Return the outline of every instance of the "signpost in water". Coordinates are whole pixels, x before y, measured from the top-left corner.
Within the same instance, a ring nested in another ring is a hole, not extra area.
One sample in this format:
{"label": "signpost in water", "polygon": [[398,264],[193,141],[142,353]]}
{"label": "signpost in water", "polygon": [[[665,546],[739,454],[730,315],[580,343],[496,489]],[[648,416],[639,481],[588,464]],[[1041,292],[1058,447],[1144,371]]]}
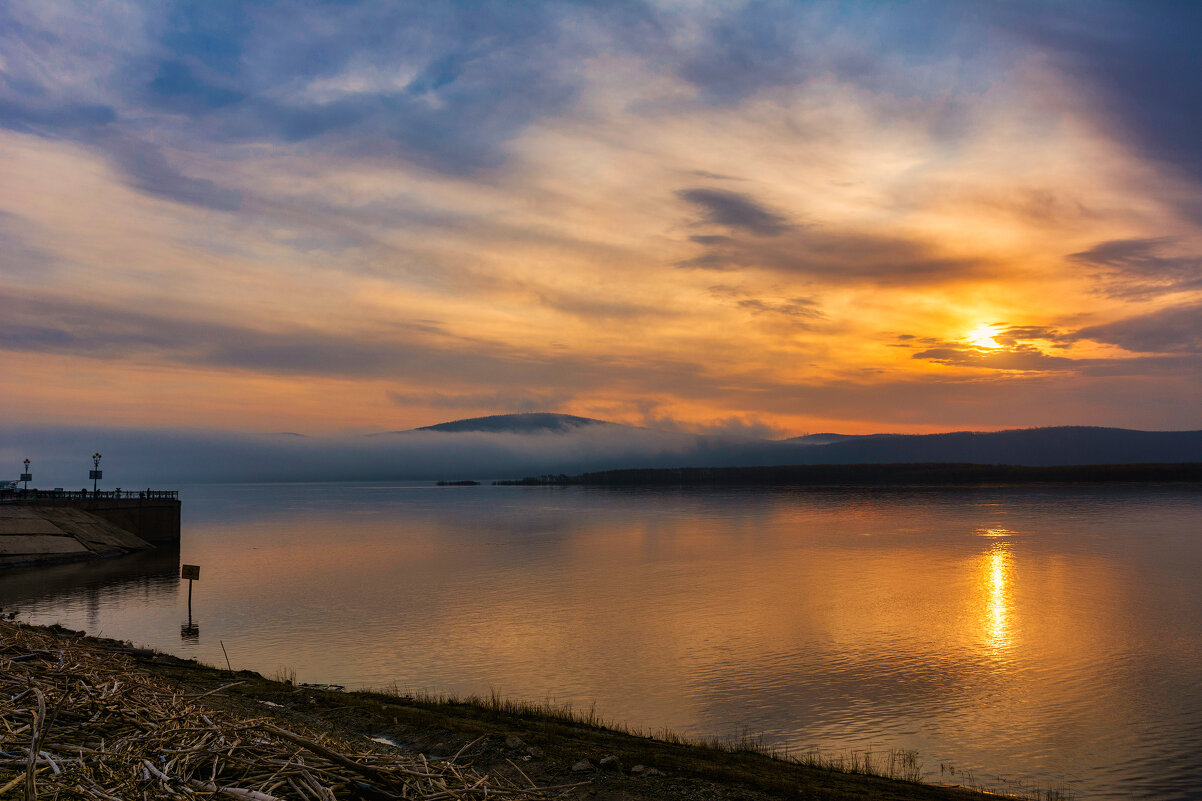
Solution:
{"label": "signpost in water", "polygon": [[181,627],[181,637],[186,638],[194,638],[198,637],[198,625],[193,623],[192,618],[192,586],[194,581],[200,579],[200,567],[196,565],[183,564],[181,567],[181,579],[186,579],[189,581],[188,602],[188,623]]}

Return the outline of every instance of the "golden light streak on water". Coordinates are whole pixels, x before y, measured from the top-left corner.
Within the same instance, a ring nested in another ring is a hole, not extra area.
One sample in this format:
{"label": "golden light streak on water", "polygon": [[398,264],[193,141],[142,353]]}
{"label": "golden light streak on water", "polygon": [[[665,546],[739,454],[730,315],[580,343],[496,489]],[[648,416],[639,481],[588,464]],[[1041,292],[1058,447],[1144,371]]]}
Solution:
{"label": "golden light streak on water", "polygon": [[991,649],[997,655],[1009,650],[1012,644],[1011,629],[1013,614],[1013,605],[1011,589],[1013,570],[1013,560],[1009,547],[1002,542],[995,541],[984,559],[983,582],[986,601],[983,623],[985,639]]}

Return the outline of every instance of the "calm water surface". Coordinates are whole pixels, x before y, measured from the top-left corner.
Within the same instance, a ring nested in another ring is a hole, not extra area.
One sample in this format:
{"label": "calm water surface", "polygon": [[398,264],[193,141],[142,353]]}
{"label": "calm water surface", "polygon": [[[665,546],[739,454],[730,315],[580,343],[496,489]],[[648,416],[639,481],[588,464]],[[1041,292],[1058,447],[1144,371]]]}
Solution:
{"label": "calm water surface", "polygon": [[[1178,488],[791,491],[712,489],[698,491],[372,485],[240,485],[185,488],[181,552],[0,575],[0,604],[34,623],[56,622],[223,665],[222,640],[235,669],[294,670],[300,681],[508,696],[573,704],[636,727],[722,737],[751,732],[776,745],[841,753],[896,748],[917,749],[929,780],[956,783],[967,770],[983,783],[1004,779],[1067,788],[1083,798],[1202,799],[1202,492]],[[177,578],[179,560],[203,566],[193,602],[200,638],[181,640],[188,589]]]}

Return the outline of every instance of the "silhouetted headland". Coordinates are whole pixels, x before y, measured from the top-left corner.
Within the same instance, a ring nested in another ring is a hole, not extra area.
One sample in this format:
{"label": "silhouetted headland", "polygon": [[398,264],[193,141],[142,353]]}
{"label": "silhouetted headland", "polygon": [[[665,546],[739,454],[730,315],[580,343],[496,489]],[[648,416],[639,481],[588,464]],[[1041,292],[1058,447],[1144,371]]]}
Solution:
{"label": "silhouetted headland", "polygon": [[1202,482],[1202,462],[1188,463],[1035,466],[934,463],[798,465],[656,469],[621,469],[584,473],[577,475],[547,475],[493,483],[497,485],[588,485],[611,486],[724,485],[793,486],[938,486],[1130,483]]}

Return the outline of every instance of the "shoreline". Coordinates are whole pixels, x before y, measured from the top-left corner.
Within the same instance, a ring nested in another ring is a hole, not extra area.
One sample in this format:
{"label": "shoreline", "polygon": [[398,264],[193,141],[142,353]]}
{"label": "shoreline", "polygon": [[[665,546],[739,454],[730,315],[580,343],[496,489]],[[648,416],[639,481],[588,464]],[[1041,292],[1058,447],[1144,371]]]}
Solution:
{"label": "shoreline", "polygon": [[1114,484],[1137,485],[1189,485],[1202,483],[1202,462],[1062,465],[1039,466],[1002,464],[901,462],[897,463],[777,465],[763,466],[664,468],[627,468],[568,475],[529,476],[521,479],[493,481],[495,486],[590,486],[613,487],[729,486],[795,487],[932,487],[965,488],[1027,486],[1085,486]]}
{"label": "shoreline", "polygon": [[[872,765],[844,761],[844,770],[771,755],[753,741],[697,743],[665,732],[659,739],[610,727],[588,714],[494,699],[421,698],[376,691],[353,691],[270,679],[248,670],[234,672],[62,628],[0,622],[0,641],[27,635],[51,639],[60,648],[78,649],[119,665],[128,675],[158,684],[222,714],[303,733],[308,737],[414,757],[437,764],[458,753],[465,769],[515,786],[549,788],[546,797],[634,801],[657,799],[755,801],[786,798],[875,799],[882,801],[978,801],[999,796],[960,787],[948,787],[874,775],[872,768],[914,774],[913,757],[883,752]],[[0,667],[7,672],[20,671],[33,661],[0,654]],[[7,784],[25,771],[0,765],[0,785]],[[20,714],[14,711],[9,731],[20,728]],[[22,745],[20,741],[6,744],[6,750]]]}

